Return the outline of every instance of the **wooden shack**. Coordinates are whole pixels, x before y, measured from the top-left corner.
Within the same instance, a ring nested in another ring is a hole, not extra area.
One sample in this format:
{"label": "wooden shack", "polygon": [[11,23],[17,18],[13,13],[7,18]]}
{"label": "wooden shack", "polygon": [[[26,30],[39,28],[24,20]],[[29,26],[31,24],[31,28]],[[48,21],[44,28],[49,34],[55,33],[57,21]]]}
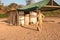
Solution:
{"label": "wooden shack", "polygon": [[[8,20],[9,24],[16,25],[22,25],[20,26],[29,25],[31,23],[36,24],[37,20],[37,14],[37,13],[33,11],[35,10],[36,11],[38,10],[34,9],[33,7],[34,10],[29,10],[30,11],[26,10],[25,11],[23,10],[19,10],[21,9],[15,10],[11,10],[7,12],[8,16]],[[49,10],[59,9],[60,7],[54,0],[50,0],[50,2],[41,9],[39,9],[43,11],[44,10],[48,10],[51,11]],[[35,14],[33,13],[36,13],[36,14]],[[34,19],[35,19],[35,20],[34,21]]]}
{"label": "wooden shack", "polygon": [[[25,24],[26,26],[32,23],[34,23],[35,22],[36,23],[37,22],[37,13],[35,13],[34,11],[29,11],[29,12],[26,12],[26,11],[20,11],[20,10],[12,10],[7,12],[7,15],[8,15],[8,22],[10,25],[20,25],[20,26],[24,26]],[[35,16],[34,16],[35,15]],[[35,20],[34,19],[35,19]],[[36,21],[36,22],[35,21]]]}
{"label": "wooden shack", "polygon": [[36,24],[37,22],[37,12],[33,11],[24,11],[18,10],[18,22],[20,26],[27,26],[31,24]]}
{"label": "wooden shack", "polygon": [[10,25],[18,25],[18,11],[14,10],[11,10],[7,12],[8,22]]}
{"label": "wooden shack", "polygon": [[54,1],[56,0],[50,0],[48,4],[41,8],[42,11],[50,11],[60,9],[60,5],[56,2]]}

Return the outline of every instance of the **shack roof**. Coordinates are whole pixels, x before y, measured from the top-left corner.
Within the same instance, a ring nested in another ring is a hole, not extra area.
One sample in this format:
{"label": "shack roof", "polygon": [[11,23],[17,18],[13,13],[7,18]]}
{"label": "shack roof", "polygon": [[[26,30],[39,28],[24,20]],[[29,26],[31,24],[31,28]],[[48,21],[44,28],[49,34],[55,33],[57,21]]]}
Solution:
{"label": "shack roof", "polygon": [[43,7],[45,6],[43,5],[49,4],[47,3],[51,0],[45,0],[41,1],[37,3],[25,6],[21,8],[16,9],[19,11],[29,11],[34,10],[38,8],[39,9]]}
{"label": "shack roof", "polygon": [[[47,0],[43,1],[30,5],[20,8],[16,9],[19,11],[32,11],[37,9],[37,8],[43,11],[46,10],[50,11],[51,10],[60,9],[60,5],[53,0],[54,1],[50,0]],[[53,1],[53,5],[52,3]]]}
{"label": "shack roof", "polygon": [[53,10],[60,9],[60,5],[53,0],[54,1],[50,0],[48,4],[40,9],[43,11],[49,11]]}

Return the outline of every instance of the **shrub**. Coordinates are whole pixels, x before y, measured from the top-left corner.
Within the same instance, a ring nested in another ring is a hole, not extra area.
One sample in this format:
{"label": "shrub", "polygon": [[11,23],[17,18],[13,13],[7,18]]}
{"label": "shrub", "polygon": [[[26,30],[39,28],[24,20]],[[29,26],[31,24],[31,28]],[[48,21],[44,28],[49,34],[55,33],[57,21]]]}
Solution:
{"label": "shrub", "polygon": [[5,14],[0,14],[0,18],[6,18],[8,16]]}

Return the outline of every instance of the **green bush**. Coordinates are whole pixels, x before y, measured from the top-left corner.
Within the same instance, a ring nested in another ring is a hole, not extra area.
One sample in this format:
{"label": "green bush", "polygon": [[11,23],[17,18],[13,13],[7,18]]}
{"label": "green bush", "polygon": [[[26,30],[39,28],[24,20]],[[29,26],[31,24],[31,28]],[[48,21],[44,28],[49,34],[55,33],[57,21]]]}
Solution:
{"label": "green bush", "polygon": [[46,16],[56,16],[60,15],[60,10],[55,10],[53,11],[42,11],[42,13]]}
{"label": "green bush", "polygon": [[5,14],[0,14],[0,18],[6,18],[8,16]]}

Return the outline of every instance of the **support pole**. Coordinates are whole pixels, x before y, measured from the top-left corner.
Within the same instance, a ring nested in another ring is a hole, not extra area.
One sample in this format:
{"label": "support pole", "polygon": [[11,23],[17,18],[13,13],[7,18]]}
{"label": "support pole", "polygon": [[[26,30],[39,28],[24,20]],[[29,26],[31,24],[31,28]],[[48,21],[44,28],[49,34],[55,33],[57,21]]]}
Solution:
{"label": "support pole", "polygon": [[51,0],[51,4],[53,7],[53,1],[55,0]]}

